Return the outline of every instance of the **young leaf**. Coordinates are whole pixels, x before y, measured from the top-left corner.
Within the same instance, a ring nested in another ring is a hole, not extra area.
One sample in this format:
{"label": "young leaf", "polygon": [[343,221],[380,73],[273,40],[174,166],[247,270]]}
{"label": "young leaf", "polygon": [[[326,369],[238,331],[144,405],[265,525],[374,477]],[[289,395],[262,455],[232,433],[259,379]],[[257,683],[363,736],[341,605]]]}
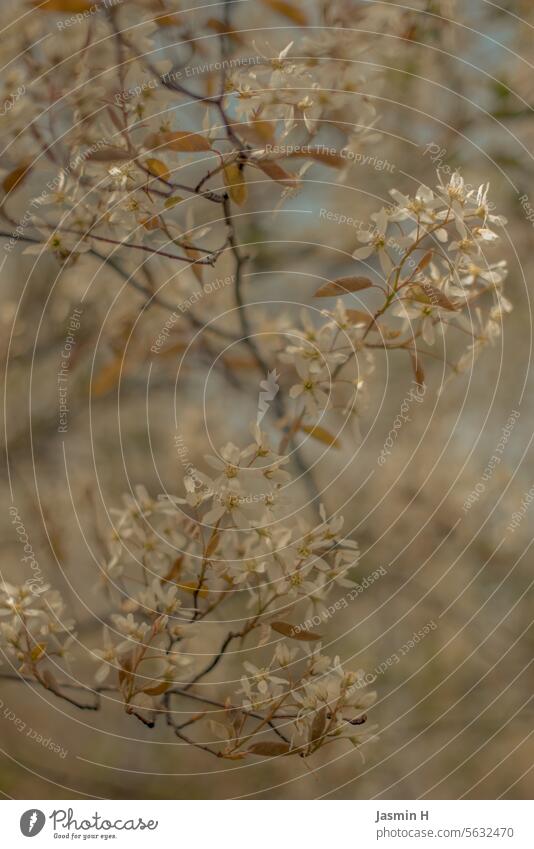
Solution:
{"label": "young leaf", "polygon": [[203,282],[203,273],[204,267],[200,264],[196,263],[195,261],[201,258],[200,252],[194,248],[192,248],[187,245],[183,245],[183,249],[185,253],[188,257],[193,263],[191,269],[193,273],[197,280],[201,283]]}
{"label": "young leaf", "polygon": [[171,568],[165,576],[165,581],[167,582],[174,581],[179,575],[182,569],[183,563],[184,555],[181,555],[175,559]]}
{"label": "young leaf", "polygon": [[327,710],[325,706],[316,713],[310,730],[309,743],[316,743],[320,741],[325,731],[327,719]]}
{"label": "young leaf", "polygon": [[429,249],[423,256],[419,261],[416,268],[416,271],[420,271],[428,265],[431,259],[433,254],[433,249]]}
{"label": "young leaf", "polygon": [[220,534],[217,532],[211,536],[205,552],[205,557],[208,558],[213,554],[217,547],[219,540]]}
{"label": "young leaf", "polygon": [[2,183],[2,187],[7,194],[20,185],[30,170],[31,165],[21,165],[9,173],[4,179]]}
{"label": "young leaf", "polygon": [[178,152],[202,152],[211,150],[210,142],[204,137],[194,132],[182,131],[175,131],[171,132],[162,132],[149,136],[145,141],[146,146],[152,149],[166,148]]}
{"label": "young leaf", "polygon": [[155,158],[149,158],[145,161],[145,165],[153,176],[166,180],[169,180],[170,176],[169,170],[163,161]]}
{"label": "young leaf", "polygon": [[161,220],[157,214],[152,216],[151,216],[141,220],[141,222],[144,228],[149,231],[152,231],[160,228],[161,224]]}
{"label": "young leaf", "polygon": [[452,311],[456,311],[459,307],[453,302],[440,290],[427,282],[423,282],[418,284],[423,293],[423,297],[426,301],[435,306]]}
{"label": "young leaf", "polygon": [[239,134],[247,140],[255,144],[259,143],[264,144],[271,144],[274,142],[276,125],[271,121],[252,117],[247,125],[241,124],[239,128]]}
{"label": "young leaf", "polygon": [[289,638],[290,638],[302,641],[316,641],[322,639],[321,635],[298,629],[297,627],[285,622],[278,621],[271,623],[271,628],[277,632]]}
{"label": "young leaf", "polygon": [[318,441],[331,447],[340,448],[340,444],[336,437],[331,434],[325,429],[319,426],[301,425],[300,429]]}
{"label": "young leaf", "polygon": [[173,682],[166,681],[162,681],[156,685],[151,687],[146,688],[142,691],[146,694],[150,696],[156,696],[161,695],[167,691],[171,686]]}
{"label": "young leaf", "polygon": [[125,149],[110,145],[94,151],[86,157],[89,161],[99,162],[128,161],[132,159],[132,154]]}
{"label": "young leaf", "polygon": [[226,23],[216,18],[209,18],[206,22],[206,26],[219,34],[227,36],[236,42],[236,44],[243,44],[243,39],[237,30]]}
{"label": "young leaf", "polygon": [[118,383],[123,365],[123,356],[120,354],[103,366],[93,380],[91,386],[91,393],[97,397],[103,396],[110,392]]}
{"label": "young leaf", "polygon": [[417,350],[411,349],[410,354],[411,361],[415,379],[417,384],[421,386],[425,386],[425,376],[422,364],[421,359]]}
{"label": "young leaf", "polygon": [[217,740],[226,742],[232,737],[227,727],[221,723],[213,720],[209,720],[208,724],[210,729],[214,736]]}
{"label": "young leaf", "polygon": [[38,643],[32,648],[31,653],[31,660],[35,662],[41,658],[45,654],[46,650],[46,643]]}
{"label": "young leaf", "polygon": [[160,14],[154,18],[154,22],[161,27],[165,27],[178,26],[182,21],[181,17],[175,13],[169,14]]}
{"label": "young leaf", "polygon": [[[349,320],[355,325],[366,325],[370,323],[372,319],[372,316],[362,311],[354,309],[347,309],[346,314]],[[376,327],[371,328],[376,330]]]}
{"label": "young leaf", "polygon": [[332,297],[338,295],[343,295],[352,292],[360,291],[375,286],[369,278],[361,276],[355,276],[353,277],[342,277],[328,283],[318,289],[315,293],[315,297]]}
{"label": "young leaf", "polygon": [[300,150],[294,151],[289,154],[287,158],[299,158],[312,159],[321,163],[332,167],[341,168],[346,164],[346,160],[339,154],[326,148],[314,147],[307,146]]}
{"label": "young leaf", "polygon": [[260,741],[251,744],[247,752],[262,756],[271,757],[287,755],[292,753],[289,744],[283,741]]}
{"label": "young leaf", "polygon": [[34,7],[39,11],[73,13],[81,13],[89,11],[93,8],[94,3],[88,2],[88,0],[43,0],[33,0]]}
{"label": "young leaf", "polygon": [[285,0],[263,0],[264,4],[274,11],[285,17],[294,23],[300,26],[307,26],[308,20],[304,12],[296,5]]}
{"label": "young leaf", "polygon": [[199,598],[206,598],[209,592],[207,588],[198,588],[198,584],[195,582],[186,582],[184,583],[179,583],[178,586],[182,591],[193,594],[197,594]]}
{"label": "young leaf", "polygon": [[169,209],[182,202],[183,198],[179,196],[175,195],[171,197],[166,199],[164,203],[164,208]]}
{"label": "young leaf", "polygon": [[261,160],[255,160],[255,164],[271,179],[277,182],[284,184],[290,183],[294,186],[298,185],[298,179],[292,174],[283,169],[278,163],[272,160],[265,159]]}
{"label": "young leaf", "polygon": [[246,202],[247,196],[247,187],[244,181],[244,176],[242,171],[236,163],[232,163],[224,167],[224,178],[231,198],[238,206],[242,206]]}

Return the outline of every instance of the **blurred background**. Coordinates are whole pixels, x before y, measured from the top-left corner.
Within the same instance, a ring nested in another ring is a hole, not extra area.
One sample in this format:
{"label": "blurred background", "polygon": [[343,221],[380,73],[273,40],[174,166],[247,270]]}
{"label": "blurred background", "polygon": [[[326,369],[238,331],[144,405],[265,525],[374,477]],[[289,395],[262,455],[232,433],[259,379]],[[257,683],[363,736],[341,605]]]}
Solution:
{"label": "blurred background", "polygon": [[[391,187],[410,194],[457,169],[473,187],[490,180],[490,199],[508,221],[497,253],[510,263],[506,292],[514,307],[494,345],[488,345],[471,369],[458,375],[440,361],[426,363],[427,387],[422,403],[414,403],[384,465],[376,461],[413,381],[407,356],[377,356],[375,386],[359,416],[359,429],[312,469],[328,513],[340,509],[363,554],[353,578],[363,586],[359,597],[321,626],[327,652],[371,674],[379,697],[370,717],[379,725],[379,740],[359,751],[333,747],[318,755],[312,767],[298,759],[227,763],[186,747],[162,726],[150,731],[124,715],[121,706],[105,698],[100,712],[78,711],[34,685],[0,681],[0,791],[14,798],[472,798],[531,798],[534,765],[532,523],[528,502],[513,530],[509,526],[534,482],[532,471],[531,289],[533,228],[524,196],[532,192],[534,126],[531,113],[534,10],[530,2],[436,2],[354,3],[354,38],[371,31],[372,48],[361,61],[371,69],[364,92],[377,108],[380,140],[364,151],[371,159],[354,162],[343,186],[333,170],[315,162],[300,193],[273,214],[278,198],[271,186],[254,186],[252,208],[269,211],[238,217],[239,237],[251,255],[245,279],[247,301],[261,303],[261,327],[269,331],[283,300],[292,319],[325,277],[353,273],[357,229],[339,218],[363,220],[387,202]],[[164,308],[144,309],[144,301],[111,266],[84,255],[74,266],[60,268],[52,257],[36,261],[18,244],[2,258],[1,344],[5,366],[5,434],[8,462],[3,480],[1,576],[15,582],[20,571],[20,546],[7,510],[13,498],[44,575],[62,592],[77,623],[80,645],[96,647],[107,611],[99,567],[106,555],[109,513],[134,484],[143,483],[150,492],[181,492],[183,473],[173,442],[178,417],[194,464],[200,465],[210,442],[245,444],[258,396],[242,390],[248,377],[233,351],[205,377],[217,355],[205,342],[188,357],[177,381],[177,364],[184,350],[183,328],[177,324],[161,356],[152,358],[149,349],[168,317]],[[67,334],[75,336],[68,374],[68,431],[58,432],[58,369]],[[272,4],[268,40],[274,55],[294,37],[306,36]],[[146,267],[147,278],[166,279],[166,300],[182,301],[187,286],[155,258]],[[265,39],[265,6],[254,0],[235,12],[235,26],[252,29]],[[30,183],[18,192],[10,214],[21,217],[33,193]],[[95,667],[83,654],[76,674],[89,683]],[[217,309],[232,308],[232,289],[224,287],[217,293]],[[233,273],[224,257],[205,281]],[[224,670],[227,679],[237,676],[242,656],[237,653]],[[306,461],[313,465],[322,451],[306,443]],[[78,328],[69,329],[74,309],[81,310]],[[487,472],[500,443],[500,463]],[[206,393],[207,429],[201,428]],[[375,17],[359,19],[371,6]]]}

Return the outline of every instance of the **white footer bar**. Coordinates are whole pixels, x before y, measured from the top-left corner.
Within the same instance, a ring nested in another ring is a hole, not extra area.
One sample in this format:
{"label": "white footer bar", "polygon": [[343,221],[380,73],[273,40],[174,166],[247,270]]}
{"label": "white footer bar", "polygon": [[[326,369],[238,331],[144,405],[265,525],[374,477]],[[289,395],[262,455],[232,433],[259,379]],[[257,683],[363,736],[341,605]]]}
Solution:
{"label": "white footer bar", "polygon": [[7,847],[26,846],[40,847],[59,846],[69,843],[137,847],[196,846],[208,849],[309,849],[319,847],[402,847],[500,847],[527,849],[534,847],[534,830],[532,822],[532,803],[528,801],[366,801],[356,800],[334,801],[169,801],[155,800],[81,801],[10,801],[1,801],[2,845]]}

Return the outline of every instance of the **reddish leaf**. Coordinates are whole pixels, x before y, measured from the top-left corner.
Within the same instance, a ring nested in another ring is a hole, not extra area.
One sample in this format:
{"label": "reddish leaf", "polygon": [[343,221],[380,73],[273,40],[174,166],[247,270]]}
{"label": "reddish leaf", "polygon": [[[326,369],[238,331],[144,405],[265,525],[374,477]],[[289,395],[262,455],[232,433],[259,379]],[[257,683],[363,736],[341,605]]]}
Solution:
{"label": "reddish leaf", "polygon": [[22,165],[16,168],[5,177],[2,183],[2,186],[6,194],[12,191],[20,185],[30,170],[31,166],[27,164],[26,165]]}
{"label": "reddish leaf", "polygon": [[352,292],[360,291],[375,286],[369,278],[361,276],[355,276],[353,277],[342,277],[328,283],[318,289],[315,293],[315,297],[332,297],[338,295],[343,295]]}
{"label": "reddish leaf", "polygon": [[458,309],[457,305],[453,302],[440,290],[428,282],[423,282],[418,284],[423,294],[421,300],[423,299],[432,305],[435,306],[452,311],[456,311]]}
{"label": "reddish leaf", "polygon": [[145,165],[153,176],[160,178],[164,180],[169,180],[170,176],[169,170],[163,161],[155,158],[149,158],[145,161]]}
{"label": "reddish leaf", "polygon": [[418,385],[423,386],[425,385],[425,376],[420,356],[416,348],[415,350],[411,349],[410,352],[410,356],[413,370],[416,382]]}
{"label": "reddish leaf", "polygon": [[172,132],[161,132],[150,136],[146,139],[145,144],[149,149],[155,149],[166,148],[178,152],[206,152],[211,150],[211,144],[206,138],[196,133],[185,131],[174,131]]}
{"label": "reddish leaf", "polygon": [[264,159],[262,160],[255,160],[255,164],[271,179],[282,184],[291,184],[294,186],[298,186],[298,179],[289,172],[285,171],[278,163],[272,160]]}
{"label": "reddish leaf", "polygon": [[346,314],[349,320],[352,323],[356,325],[367,325],[373,320],[372,316],[362,311],[353,309],[347,309]]}
{"label": "reddish leaf", "polygon": [[242,171],[236,163],[232,163],[224,167],[224,177],[231,199],[239,206],[243,205],[246,201],[247,197],[247,188]]}
{"label": "reddish leaf", "polygon": [[288,154],[288,158],[297,158],[312,159],[328,166],[339,168],[346,164],[346,160],[338,153],[325,148],[307,146],[300,150],[294,151]]}
{"label": "reddish leaf", "polygon": [[302,630],[295,626],[284,622],[279,621],[277,622],[272,622],[270,627],[277,632],[289,638],[290,638],[302,641],[316,641],[322,639],[321,635],[313,633],[309,631]]}
{"label": "reddish leaf", "polygon": [[87,156],[87,160],[96,162],[129,161],[132,159],[132,154],[123,148],[110,145],[94,151]]}
{"label": "reddish leaf", "polygon": [[325,429],[317,425],[316,426],[302,425],[301,424],[300,429],[318,441],[331,447],[340,448],[340,444],[337,438],[332,435]]}
{"label": "reddish leaf", "polygon": [[285,0],[263,0],[264,4],[266,5],[274,11],[285,17],[294,23],[300,26],[306,26],[308,22],[307,16],[305,14],[298,6]]}
{"label": "reddish leaf", "polygon": [[171,686],[172,682],[167,681],[163,681],[152,687],[145,688],[143,691],[146,694],[150,696],[156,696],[161,695],[167,691]]}
{"label": "reddish leaf", "polygon": [[73,13],[77,13],[90,12],[94,6],[94,4],[85,0],[33,0],[33,6],[39,11]]}
{"label": "reddish leaf", "polygon": [[327,710],[325,706],[316,713],[310,730],[309,743],[316,743],[320,741],[323,736],[326,727],[327,719]]}
{"label": "reddish leaf", "polygon": [[250,745],[248,752],[257,755],[269,757],[280,756],[292,754],[289,744],[283,741],[262,741],[260,742],[256,742]]}

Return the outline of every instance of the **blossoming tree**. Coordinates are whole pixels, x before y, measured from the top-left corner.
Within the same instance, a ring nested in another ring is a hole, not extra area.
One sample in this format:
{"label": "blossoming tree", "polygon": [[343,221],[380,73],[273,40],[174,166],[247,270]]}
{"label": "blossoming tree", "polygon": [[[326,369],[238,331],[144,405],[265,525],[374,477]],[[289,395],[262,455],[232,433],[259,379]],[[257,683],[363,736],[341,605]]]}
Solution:
{"label": "blossoming tree", "polygon": [[[132,329],[140,317],[151,316],[143,347],[153,368],[178,369],[192,356],[205,376],[213,367],[259,405],[246,441],[215,446],[202,464],[188,459],[193,452],[179,439],[183,481],[177,491],[152,494],[137,485],[108,520],[108,556],[100,560],[99,575],[109,608],[100,644],[82,644],[65,603],[49,584],[4,583],[0,592],[1,640],[10,670],[82,710],[99,710],[118,700],[133,720],[224,759],[294,755],[306,758],[327,745],[360,745],[374,735],[367,715],[375,699],[361,670],[351,671],[322,648],[322,635],[307,624],[342,593],[342,607],[353,590],[359,549],[339,514],[329,515],[305,450],[311,444],[321,448],[321,464],[342,445],[350,450],[367,397],[373,392],[374,359],[385,354],[402,357],[418,386],[424,386],[427,359],[443,359],[445,340],[453,333],[467,345],[457,361],[447,363],[451,375],[468,367],[482,348],[499,335],[502,316],[511,308],[503,293],[506,264],[493,253],[504,219],[494,212],[486,184],[473,188],[457,173],[412,190],[400,177],[355,235],[352,259],[322,270],[310,304],[296,310],[293,303],[251,304],[248,283],[258,245],[243,235],[248,217],[260,212],[281,221],[286,206],[325,172],[341,186],[350,184],[363,151],[381,149],[377,96],[384,84],[386,57],[374,62],[374,32],[409,33],[409,14],[402,7],[349,2],[305,3],[258,0],[254,5],[230,3],[186,13],[178,0],[130,0],[126,3],[44,0],[23,15],[16,3],[11,10],[9,60],[1,122],[5,138],[2,215],[3,240],[41,262],[47,253],[63,269],[85,274],[97,262],[141,300],[130,322],[118,332],[113,357],[95,373],[89,390],[95,394],[117,390]],[[81,652],[96,662],[95,682],[79,680],[74,659]],[[237,682],[224,669],[238,654],[241,667]],[[226,356],[229,348],[238,352],[238,366]],[[202,653],[191,648],[201,638]]]}

